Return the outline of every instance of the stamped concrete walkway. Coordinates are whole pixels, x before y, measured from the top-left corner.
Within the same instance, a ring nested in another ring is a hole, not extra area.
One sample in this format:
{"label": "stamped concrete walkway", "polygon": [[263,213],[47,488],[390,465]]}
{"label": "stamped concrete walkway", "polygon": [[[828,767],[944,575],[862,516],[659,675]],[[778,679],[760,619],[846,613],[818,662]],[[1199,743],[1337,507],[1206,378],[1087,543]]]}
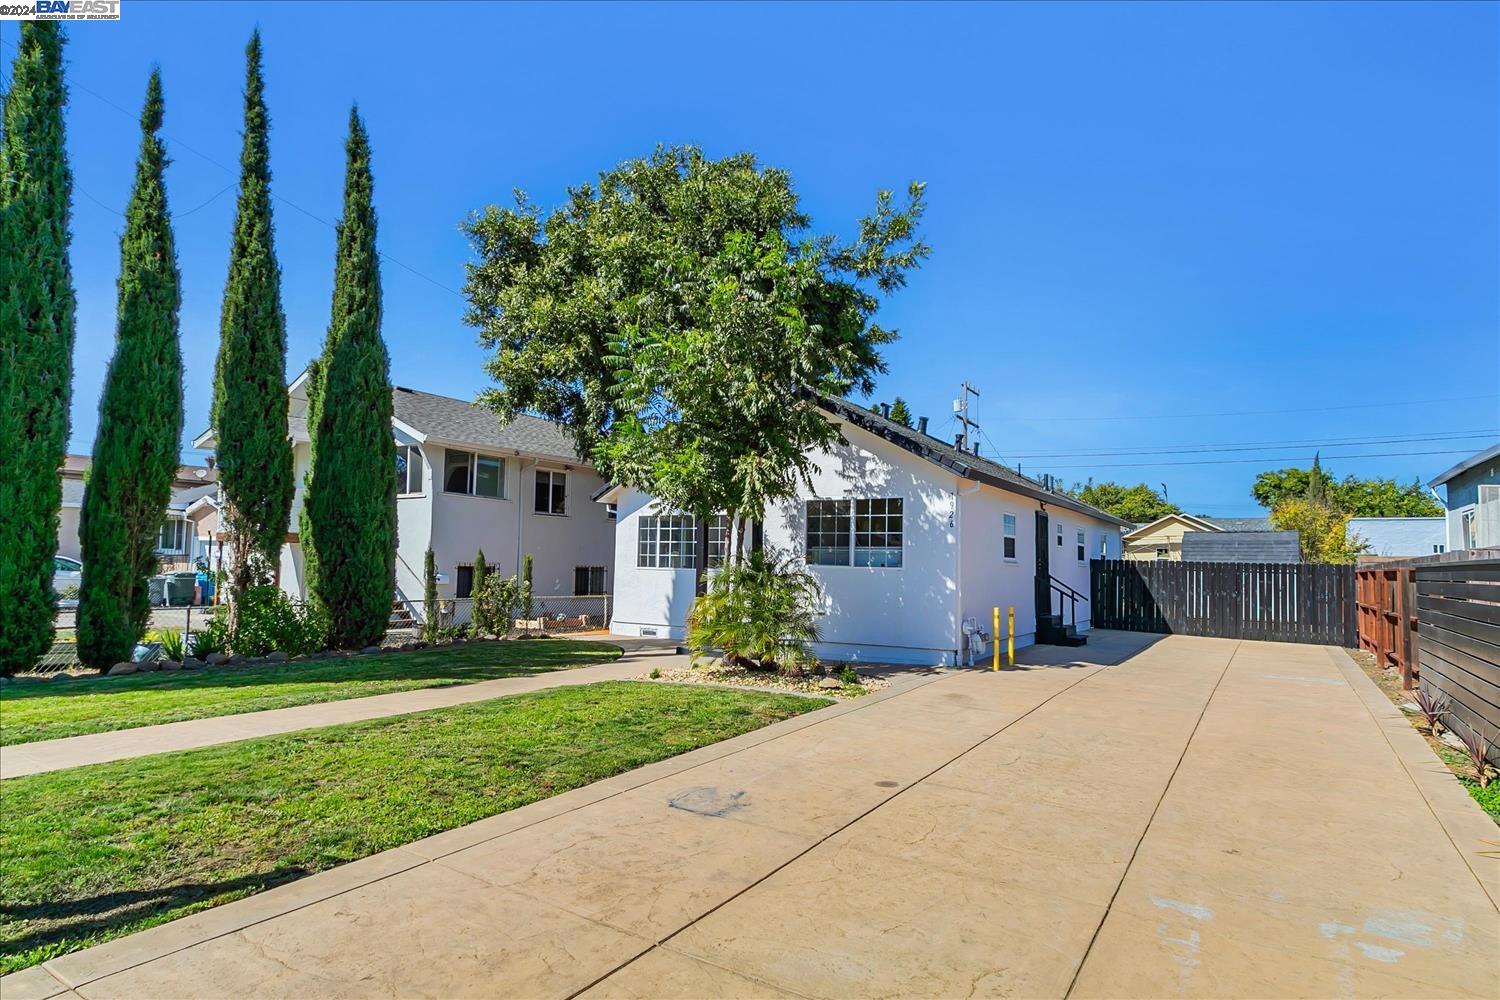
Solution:
{"label": "stamped concrete walkway", "polygon": [[[1171,637],[1111,666],[1085,661],[1016,671],[946,673],[817,712],[34,968],[0,981],[6,1000],[47,997],[280,996],[604,997],[683,996],[1500,996],[1500,862],[1480,854],[1498,832],[1343,652],[1316,647]],[[1141,646],[1140,637],[1096,633],[1083,652],[1100,661]]]}
{"label": "stamped concrete walkway", "polygon": [[531,691],[637,677],[644,669],[642,657],[653,657],[652,662],[673,663],[677,660],[655,660],[659,656],[675,656],[670,647],[641,647],[628,650],[620,659],[606,663],[536,674],[404,691],[269,710],[228,715],[0,747],[0,780],[86,765],[238,741],[246,739],[448,707]]}

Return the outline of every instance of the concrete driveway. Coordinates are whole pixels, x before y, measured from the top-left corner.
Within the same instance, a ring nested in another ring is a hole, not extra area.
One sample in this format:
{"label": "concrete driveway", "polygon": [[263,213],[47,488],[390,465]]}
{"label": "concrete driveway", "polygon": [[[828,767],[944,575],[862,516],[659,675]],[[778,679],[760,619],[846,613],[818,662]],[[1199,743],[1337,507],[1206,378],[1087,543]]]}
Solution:
{"label": "concrete driveway", "polygon": [[1355,665],[1339,650],[1295,645],[1095,633],[1088,648],[1031,654],[1054,662],[1012,672],[948,672],[827,709],[26,971],[1,982],[7,1000],[75,993],[84,997],[239,996],[1080,996],[1500,996],[1500,861],[1482,854],[1500,835]]}

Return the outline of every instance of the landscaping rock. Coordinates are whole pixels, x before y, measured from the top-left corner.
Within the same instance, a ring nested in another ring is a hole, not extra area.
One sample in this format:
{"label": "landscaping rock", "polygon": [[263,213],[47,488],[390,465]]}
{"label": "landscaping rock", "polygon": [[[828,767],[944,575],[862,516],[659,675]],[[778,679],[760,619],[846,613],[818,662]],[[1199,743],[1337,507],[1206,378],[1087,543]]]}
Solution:
{"label": "landscaping rock", "polygon": [[225,662],[232,666],[238,666],[246,662],[246,657],[241,654],[233,654],[224,661]]}
{"label": "landscaping rock", "polygon": [[398,647],[402,651],[414,651],[417,647],[416,643],[412,642],[405,642]]}
{"label": "landscaping rock", "polygon": [[287,662],[290,658],[286,652],[277,650],[270,653],[264,658],[265,662],[272,663],[282,663]]}
{"label": "landscaping rock", "polygon": [[138,665],[132,662],[120,662],[110,667],[107,673],[108,676],[120,676],[138,673]]}
{"label": "landscaping rock", "polygon": [[366,655],[382,653],[382,648],[377,645],[365,646],[361,651],[361,653]]}
{"label": "landscaping rock", "polygon": [[208,655],[204,662],[209,666],[219,666],[229,662],[230,658],[227,654],[220,652],[216,652]]}
{"label": "landscaping rock", "polygon": [[154,660],[144,660],[137,663],[138,670],[141,672],[154,672],[161,670],[161,662]]}
{"label": "landscaping rock", "polygon": [[160,661],[160,669],[165,672],[178,671],[183,670],[183,666],[182,662],[171,660]]}
{"label": "landscaping rock", "polygon": [[841,689],[843,686],[841,681],[834,677],[825,677],[820,681],[818,686],[822,689],[831,690]]}
{"label": "landscaping rock", "polygon": [[290,658],[291,662],[301,662],[309,660],[311,658],[309,654],[301,653]]}
{"label": "landscaping rock", "polygon": [[50,679],[54,681],[65,680],[71,680],[75,677],[70,673],[66,672],[60,672],[53,675]]}
{"label": "landscaping rock", "polygon": [[205,662],[189,656],[182,661],[182,668],[185,670],[199,670],[205,667]]}

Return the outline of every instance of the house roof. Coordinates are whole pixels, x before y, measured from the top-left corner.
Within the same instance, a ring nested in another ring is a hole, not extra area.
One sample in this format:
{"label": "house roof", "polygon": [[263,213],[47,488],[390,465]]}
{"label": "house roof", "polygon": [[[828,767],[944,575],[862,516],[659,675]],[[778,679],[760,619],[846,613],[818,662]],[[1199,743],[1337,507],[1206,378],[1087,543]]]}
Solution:
{"label": "house roof", "polygon": [[[189,486],[173,486],[166,510],[182,512],[200,499],[217,494],[218,486],[213,481]],[[65,478],[61,480],[62,500],[62,507],[81,507],[86,485],[84,480],[79,478]]]}
{"label": "house roof", "polygon": [[1252,562],[1295,563],[1300,561],[1299,531],[1233,531],[1187,532],[1183,535],[1181,556],[1184,562]]}
{"label": "house roof", "polygon": [[551,421],[520,413],[504,425],[492,409],[463,400],[421,392],[404,387],[393,389],[394,415],[396,420],[425,440],[501,450],[510,450],[572,462],[582,461],[561,426]]}
{"label": "house roof", "polygon": [[1431,488],[1445,483],[1470,469],[1496,458],[1500,458],[1500,442],[1492,446],[1466,458],[1429,481],[1427,485]]}
{"label": "house roof", "polygon": [[843,399],[820,397],[820,404],[826,411],[957,475],[1127,528],[1132,527],[1131,523],[1053,489],[1004,465],[959,449],[955,446],[880,415],[876,412]]}
{"label": "house roof", "polygon": [[1236,532],[1270,532],[1276,530],[1268,517],[1256,518],[1214,518],[1202,518],[1215,527],[1223,531]]}
{"label": "house roof", "polygon": [[1135,526],[1125,534],[1124,538],[1128,540],[1135,536],[1148,534],[1155,528],[1165,522],[1173,520],[1184,522],[1185,525],[1203,530],[1220,530],[1215,523],[1204,518],[1200,518],[1194,515],[1173,513],[1165,515],[1150,522]]}

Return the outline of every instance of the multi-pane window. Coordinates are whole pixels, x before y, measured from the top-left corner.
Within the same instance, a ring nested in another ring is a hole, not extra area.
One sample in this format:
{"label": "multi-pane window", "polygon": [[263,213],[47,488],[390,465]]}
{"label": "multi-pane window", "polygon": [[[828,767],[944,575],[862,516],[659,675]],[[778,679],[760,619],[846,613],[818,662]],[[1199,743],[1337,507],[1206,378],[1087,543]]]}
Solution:
{"label": "multi-pane window", "polygon": [[691,516],[683,515],[644,516],[638,519],[638,547],[637,566],[644,568],[691,568],[695,567],[696,551],[695,522]]}
{"label": "multi-pane window", "polygon": [[1003,559],[1014,560],[1017,556],[1017,520],[1015,515],[1007,513],[1003,515]]}
{"label": "multi-pane window", "polygon": [[423,489],[423,462],[420,450],[414,446],[398,445],[396,449],[396,473],[397,493],[402,495],[421,494]]}
{"label": "multi-pane window", "polygon": [[445,453],[444,488],[445,492],[501,499],[505,496],[504,485],[505,459],[492,456],[451,450]]}
{"label": "multi-pane window", "polygon": [[156,551],[161,553],[176,554],[185,554],[187,550],[188,524],[184,519],[172,518],[165,521],[160,529]]}
{"label": "multi-pane window", "polygon": [[535,513],[563,515],[565,511],[566,483],[566,474],[562,472],[538,469],[536,473],[534,508]]}
{"label": "multi-pane window", "polygon": [[854,565],[872,567],[900,567],[902,563],[903,535],[903,498],[880,498],[854,501]]}
{"label": "multi-pane window", "polygon": [[730,535],[728,515],[718,515],[709,521],[708,529],[707,566],[711,568],[721,567],[725,564],[729,548],[729,541]]}
{"label": "multi-pane window", "polygon": [[809,500],[806,505],[806,562],[812,565],[850,565],[851,504],[849,500]]}
{"label": "multi-pane window", "polygon": [[806,506],[806,560],[813,565],[876,567],[901,567],[904,535],[903,501],[900,497],[852,500],[810,500]]}
{"label": "multi-pane window", "polygon": [[1086,548],[1085,531],[1081,529],[1076,529],[1076,555],[1077,561],[1082,562],[1086,561]]}
{"label": "multi-pane window", "polygon": [[605,584],[605,576],[606,568],[602,566],[575,566],[574,595],[597,595],[606,593]]}

